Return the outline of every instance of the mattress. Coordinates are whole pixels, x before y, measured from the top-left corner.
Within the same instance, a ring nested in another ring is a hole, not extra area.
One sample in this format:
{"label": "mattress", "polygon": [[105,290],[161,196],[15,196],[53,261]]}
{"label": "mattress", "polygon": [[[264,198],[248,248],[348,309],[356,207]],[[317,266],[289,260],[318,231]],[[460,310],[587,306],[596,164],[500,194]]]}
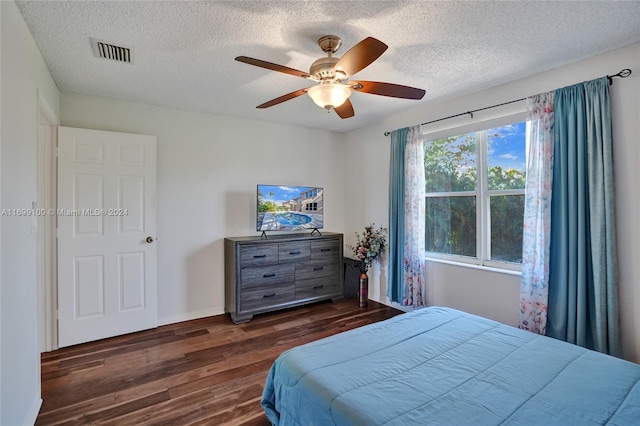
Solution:
{"label": "mattress", "polygon": [[418,310],[291,349],[278,357],[269,371],[261,403],[269,420],[275,425],[368,425],[556,425],[640,425],[640,365],[636,364],[449,308],[432,307]]}

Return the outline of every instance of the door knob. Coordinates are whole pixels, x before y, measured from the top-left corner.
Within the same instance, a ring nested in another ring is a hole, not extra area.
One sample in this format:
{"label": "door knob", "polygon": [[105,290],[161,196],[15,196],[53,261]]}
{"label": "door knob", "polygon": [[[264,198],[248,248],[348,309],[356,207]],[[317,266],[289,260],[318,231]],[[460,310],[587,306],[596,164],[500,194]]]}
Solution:
{"label": "door knob", "polygon": [[150,244],[151,243],[155,240],[150,236],[149,235],[146,239],[146,242]]}

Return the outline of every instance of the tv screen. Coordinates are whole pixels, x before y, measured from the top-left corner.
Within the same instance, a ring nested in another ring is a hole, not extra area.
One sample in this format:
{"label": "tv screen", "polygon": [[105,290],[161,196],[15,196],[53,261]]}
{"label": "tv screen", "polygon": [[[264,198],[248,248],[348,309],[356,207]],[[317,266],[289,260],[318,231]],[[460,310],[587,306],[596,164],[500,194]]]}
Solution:
{"label": "tv screen", "polygon": [[282,231],[312,229],[323,229],[323,188],[302,186],[257,185],[257,231]]}

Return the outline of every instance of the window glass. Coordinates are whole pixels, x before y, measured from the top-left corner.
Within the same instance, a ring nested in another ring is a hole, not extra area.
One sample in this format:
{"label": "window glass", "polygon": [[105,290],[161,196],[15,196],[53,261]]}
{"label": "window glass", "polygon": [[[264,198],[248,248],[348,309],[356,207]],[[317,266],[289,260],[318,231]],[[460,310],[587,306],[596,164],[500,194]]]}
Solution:
{"label": "window glass", "polygon": [[524,195],[506,195],[504,196],[490,196],[491,233],[491,259],[508,262],[521,263],[522,259],[523,226],[524,204]]}
{"label": "window glass", "polygon": [[433,140],[425,143],[425,188],[427,193],[436,192],[475,191],[477,186],[476,165],[476,136],[474,132],[468,134]]}
{"label": "window glass", "polygon": [[474,257],[476,256],[476,196],[457,196],[455,197],[430,197],[426,199],[426,250],[431,252],[444,253]]}
{"label": "window glass", "polygon": [[490,129],[486,130],[487,138],[488,180],[488,190],[524,189],[525,181],[526,163],[526,155],[525,151],[526,147],[526,122],[513,124]]}

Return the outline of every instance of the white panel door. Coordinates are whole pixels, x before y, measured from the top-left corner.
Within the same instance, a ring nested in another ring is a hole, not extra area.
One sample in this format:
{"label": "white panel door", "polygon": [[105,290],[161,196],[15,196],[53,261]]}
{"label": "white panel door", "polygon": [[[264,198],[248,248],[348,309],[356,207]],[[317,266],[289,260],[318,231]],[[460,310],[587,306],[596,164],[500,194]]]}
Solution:
{"label": "white panel door", "polygon": [[151,136],[62,127],[58,131],[58,271],[58,307],[59,347],[67,346],[151,328],[157,327],[156,224],[156,138]]}

